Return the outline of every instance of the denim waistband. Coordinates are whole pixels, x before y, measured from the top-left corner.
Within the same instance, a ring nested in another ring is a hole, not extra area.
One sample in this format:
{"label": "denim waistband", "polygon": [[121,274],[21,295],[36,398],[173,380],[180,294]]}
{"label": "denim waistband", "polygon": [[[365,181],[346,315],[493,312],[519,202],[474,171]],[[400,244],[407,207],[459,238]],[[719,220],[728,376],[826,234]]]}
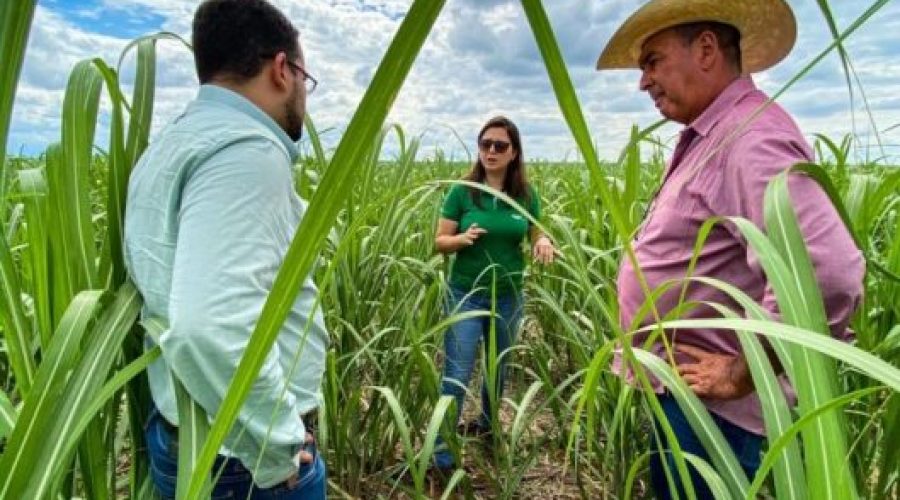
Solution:
{"label": "denim waistband", "polygon": [[[168,421],[159,411],[155,405],[151,403],[150,411],[148,414],[148,423],[154,415],[157,415],[164,429],[172,435],[178,435],[178,427]],[[318,426],[318,408],[314,408],[301,416],[301,419],[307,432],[315,432]]]}

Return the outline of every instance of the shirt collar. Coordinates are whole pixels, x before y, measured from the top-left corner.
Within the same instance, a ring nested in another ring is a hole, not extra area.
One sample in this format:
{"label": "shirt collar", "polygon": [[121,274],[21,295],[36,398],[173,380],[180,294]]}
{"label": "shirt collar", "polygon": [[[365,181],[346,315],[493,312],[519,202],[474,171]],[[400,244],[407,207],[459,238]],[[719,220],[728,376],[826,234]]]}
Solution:
{"label": "shirt collar", "polygon": [[241,94],[217,85],[205,84],[200,87],[197,99],[199,101],[209,101],[225,105],[249,116],[267,128],[281,141],[289,155],[292,163],[296,160],[299,153],[297,145],[277,123],[274,119]]}
{"label": "shirt collar", "polygon": [[739,101],[748,94],[757,89],[751,77],[747,75],[738,78],[728,85],[713,101],[688,127],[692,129],[705,138],[720,120],[728,114]]}

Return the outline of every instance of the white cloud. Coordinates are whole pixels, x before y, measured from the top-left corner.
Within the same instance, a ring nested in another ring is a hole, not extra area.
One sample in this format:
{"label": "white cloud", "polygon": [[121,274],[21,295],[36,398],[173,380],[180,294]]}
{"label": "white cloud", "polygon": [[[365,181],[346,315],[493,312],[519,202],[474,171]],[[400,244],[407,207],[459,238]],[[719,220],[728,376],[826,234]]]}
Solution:
{"label": "white cloud", "polygon": [[[493,114],[509,114],[522,127],[528,156],[555,159],[573,156],[575,147],[561,115],[532,36],[518,2],[507,0],[457,0],[447,2],[388,118],[401,124],[408,134],[424,134],[425,155],[433,145],[462,156],[451,127],[470,143],[482,122]],[[334,146],[358,105],[411,0],[274,0],[298,27],[310,70],[322,83],[309,102],[309,110],[328,145]],[[615,159],[634,122],[645,127],[659,119],[650,101],[638,91],[636,71],[595,72],[593,66],[604,42],[634,7],[631,1],[556,0],[545,3],[595,141],[603,158]],[[10,149],[15,152],[22,143],[36,149],[58,135],[58,113],[69,68],[79,59],[100,56],[112,63],[128,41],[93,31],[83,18],[76,23],[54,12],[50,7],[37,7],[15,110]],[[878,130],[900,123],[900,105],[895,90],[900,73],[900,8],[893,2],[851,38],[847,45],[874,114]],[[865,138],[870,126],[857,97],[853,120],[844,77],[836,56],[832,55],[780,99],[806,132],[838,137],[852,131]],[[172,42],[159,43],[159,65],[154,132],[177,114],[197,90],[192,59],[184,47]],[[786,61],[774,70],[756,77],[759,84],[766,92],[775,92],[808,61],[830,43],[830,35],[815,1],[792,2],[801,21],[797,47]],[[188,38],[195,0],[100,0],[104,8],[123,16],[162,19],[153,29],[169,30]],[[864,2],[832,2],[839,27],[844,28],[867,7]],[[900,142],[900,127],[888,133],[885,142]],[[663,128],[664,140],[676,132],[677,126]],[[126,66],[122,79],[127,83],[132,76]],[[84,12],[97,15],[96,9],[84,8]]]}

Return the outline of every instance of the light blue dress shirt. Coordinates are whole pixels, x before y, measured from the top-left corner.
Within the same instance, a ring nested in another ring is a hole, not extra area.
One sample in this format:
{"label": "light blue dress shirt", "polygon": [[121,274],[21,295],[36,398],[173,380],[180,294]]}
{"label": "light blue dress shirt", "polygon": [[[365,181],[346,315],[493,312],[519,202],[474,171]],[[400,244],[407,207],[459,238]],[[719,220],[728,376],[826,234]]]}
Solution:
{"label": "light blue dress shirt", "polygon": [[[130,275],[144,298],[143,318],[157,318],[169,326],[159,339],[163,355],[147,370],[153,399],[163,417],[177,426],[178,416],[171,374],[175,373],[193,399],[212,416],[216,414],[238,365],[306,206],[294,191],[291,167],[297,155],[296,146],[272,118],[240,94],[218,86],[204,85],[185,111],[164,129],[141,157],[130,178],[125,223],[125,254]],[[264,488],[276,485],[297,471],[294,459],[306,434],[300,416],[321,404],[320,388],[328,340],[320,310],[316,308],[317,288],[308,276],[288,317],[251,390],[223,452],[238,458],[253,473],[256,484]]]}

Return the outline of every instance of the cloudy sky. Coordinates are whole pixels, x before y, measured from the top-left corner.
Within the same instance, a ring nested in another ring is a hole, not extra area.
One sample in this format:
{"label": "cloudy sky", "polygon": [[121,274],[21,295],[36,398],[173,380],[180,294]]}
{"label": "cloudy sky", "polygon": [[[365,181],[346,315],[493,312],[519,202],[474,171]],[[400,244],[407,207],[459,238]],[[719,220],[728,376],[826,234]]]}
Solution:
{"label": "cloudy sky", "polygon": [[[575,148],[556,103],[544,68],[518,0],[448,0],[388,119],[403,126],[408,134],[422,134],[425,157],[438,148],[459,158],[462,154],[453,130],[470,143],[483,121],[496,114],[506,114],[521,126],[527,157],[556,160],[576,157]],[[163,29],[188,37],[195,0],[40,0],[35,14],[15,104],[8,152],[35,154],[59,137],[59,116],[68,72],[78,60],[99,56],[114,64],[128,40]],[[891,2],[853,36],[847,46],[872,116],[867,112],[858,86],[852,104],[838,58],[832,54],[780,99],[808,135],[820,133],[837,138],[852,132],[858,137],[857,161],[887,156],[890,163],[900,164],[900,26],[900,2]],[[309,100],[309,112],[331,148],[337,143],[412,0],[274,0],[299,28],[309,70],[321,83]],[[549,0],[544,2],[567,62],[601,158],[615,159],[633,124],[647,126],[659,118],[649,99],[637,90],[637,71],[596,72],[593,68],[602,46],[618,25],[640,2],[636,0]],[[154,131],[159,131],[196,93],[197,85],[190,54],[179,44],[164,41],[160,44]],[[773,94],[830,43],[830,36],[815,0],[790,0],[799,21],[799,41],[789,58],[775,69],[754,77],[762,89]],[[866,0],[831,0],[839,28],[847,27],[873,3]],[[673,125],[662,130],[661,138],[669,142],[678,129]],[[101,122],[96,142],[105,145],[106,124]],[[122,79],[127,85],[131,71],[126,63]]]}

